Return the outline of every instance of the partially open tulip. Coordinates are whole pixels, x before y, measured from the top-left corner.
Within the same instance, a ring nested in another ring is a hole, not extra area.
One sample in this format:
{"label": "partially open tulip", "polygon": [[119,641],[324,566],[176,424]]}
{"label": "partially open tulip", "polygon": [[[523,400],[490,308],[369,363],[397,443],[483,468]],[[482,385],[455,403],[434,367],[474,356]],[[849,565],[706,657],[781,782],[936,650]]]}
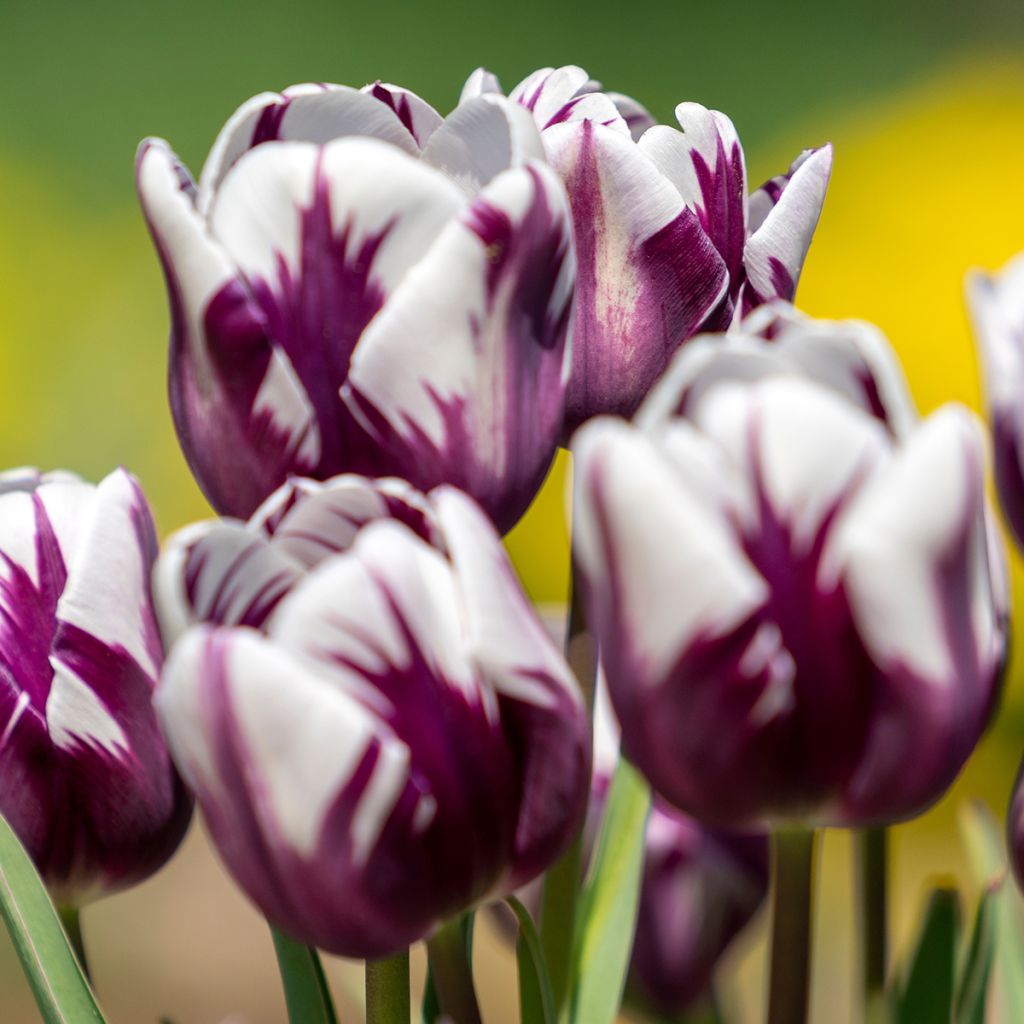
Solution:
{"label": "partially open tulip", "polygon": [[215,143],[196,186],[164,141],[148,140],[139,148],[137,189],[166,275],[171,312],[170,393],[173,416],[186,457],[202,489],[219,513],[246,517],[291,474],[326,478],[345,471],[402,476],[423,489],[449,482],[472,494],[504,530],[517,521],[543,480],[560,435],[568,370],[567,338],[574,279],[570,218],[562,184],[544,162],[539,136],[527,112],[500,97],[481,97],[443,120],[427,103],[405,90],[379,84],[361,90],[310,84],[252,98],[229,120]]}
{"label": "partially open tulip", "polygon": [[[658,125],[644,108],[631,98],[606,92],[579,67],[541,68],[515,87],[509,95],[533,114],[549,159],[564,179],[572,207],[579,269],[573,343],[573,366],[567,408],[567,429],[601,413],[632,414],[680,344],[702,330],[725,328],[732,319],[773,298],[792,299],[823,203],[831,169],[831,146],[801,153],[786,173],[773,178],[749,195],[743,151],[734,126],[725,115],[694,103],[682,103],[675,109],[680,128]],[[465,84],[464,103],[501,90],[494,76],[478,69]]]}
{"label": "partially open tulip", "polygon": [[984,375],[986,396],[993,434],[995,479],[1002,510],[1018,544],[1024,547],[1024,254],[1011,261],[1001,273],[996,275],[976,273],[968,280],[968,293]]}
{"label": "partially open tulip", "polygon": [[[828,380],[838,369],[832,360],[810,375],[796,365],[793,342],[771,362],[776,341],[713,339],[685,349],[634,425],[605,417],[581,430],[574,441],[579,563],[626,751],[666,800],[708,822],[731,825],[782,823],[864,825],[904,819],[919,813],[946,790],[979,739],[993,706],[1006,652],[1006,585],[983,488],[984,441],[971,413],[952,403],[901,433],[885,420],[877,397],[899,393],[891,380],[852,390]],[[705,360],[717,352],[703,373],[690,373],[690,360]],[[764,350],[745,359],[740,350],[759,346]]]}
{"label": "partially open tulip", "polygon": [[[717,831],[706,827],[656,796],[646,824],[643,878],[627,984],[627,1001],[642,1010],[656,1012],[658,1019],[675,1020],[711,993],[713,975],[719,960],[759,908],[768,890],[769,844],[765,834]],[[595,704],[594,749],[595,764],[591,813],[594,832],[607,795],[619,748],[618,728],[602,681]]]}
{"label": "partially open tulip", "polygon": [[73,906],[140,881],[159,868],[175,850],[190,821],[191,802],[173,766],[158,727],[151,699],[163,656],[151,600],[149,577],[157,549],[150,511],[137,481],[120,469],[94,487],[71,474],[18,470],[0,475],[0,761],[0,810],[22,841],[58,903]]}
{"label": "partially open tulip", "polygon": [[235,878],[271,921],[302,940],[345,956],[378,957],[395,952],[481,899],[513,890],[546,868],[571,840],[585,810],[590,772],[589,722],[574,678],[521,591],[490,521],[469,498],[449,487],[423,497],[404,484],[344,476],[327,482],[295,481],[273,496],[249,523],[213,521],[172,537],[155,573],[163,629],[174,641],[156,702],[179,767],[194,790],[217,848]]}

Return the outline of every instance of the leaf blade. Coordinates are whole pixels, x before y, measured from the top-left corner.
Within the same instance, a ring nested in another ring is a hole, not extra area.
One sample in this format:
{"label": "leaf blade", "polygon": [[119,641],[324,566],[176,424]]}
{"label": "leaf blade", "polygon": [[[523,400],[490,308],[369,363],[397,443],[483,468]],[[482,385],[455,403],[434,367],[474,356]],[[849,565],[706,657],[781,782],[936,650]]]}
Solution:
{"label": "leaf blade", "polygon": [[505,900],[517,918],[519,929],[517,944],[517,958],[519,974],[520,1008],[520,1024],[555,1024],[554,998],[550,979],[539,936],[530,913],[516,897],[510,896]]}
{"label": "leaf blade", "polygon": [[43,1020],[48,1024],[103,1024],[104,1018],[62,927],[56,910],[31,860],[6,820],[0,815],[0,911],[31,987]]}
{"label": "leaf blade", "polygon": [[915,948],[907,970],[905,983],[899,1000],[897,1018],[899,1024],[949,1024],[952,1016],[957,942],[959,923],[959,896],[955,889],[938,886],[931,893]]}

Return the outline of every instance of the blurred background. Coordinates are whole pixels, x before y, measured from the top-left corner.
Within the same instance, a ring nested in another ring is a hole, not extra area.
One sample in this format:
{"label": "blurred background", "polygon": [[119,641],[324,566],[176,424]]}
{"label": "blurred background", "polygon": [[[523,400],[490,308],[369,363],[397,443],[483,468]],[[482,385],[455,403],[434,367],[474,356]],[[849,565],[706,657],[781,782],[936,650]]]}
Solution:
{"label": "blurred background", "polygon": [[[136,206],[131,176],[134,150],[143,135],[164,135],[196,174],[221,123],[249,94],[302,81],[335,81],[357,86],[378,78],[412,87],[444,113],[455,103],[464,77],[481,63],[499,74],[507,89],[539,65],[580,63],[612,89],[633,94],[666,122],[680,99],[696,100],[730,114],[744,142],[753,185],[784,168],[799,149],[831,139],[835,145],[835,175],[797,299],[817,316],[866,318],[881,324],[900,352],[923,411],[952,398],[979,407],[978,379],[962,297],[968,267],[996,268],[1024,246],[1024,15],[1019,0],[977,0],[973,3],[775,0],[771,5],[675,4],[646,0],[465,6],[456,2],[365,4],[261,0],[180,0],[173,4],[0,0],[0,423],[0,466],[67,467],[95,480],[121,462],[143,479],[163,533],[208,513],[178,451],[165,401],[166,307],[157,263]],[[285,1019],[268,933],[216,864],[198,824],[178,857],[149,884],[85,910],[84,923],[99,992],[113,1022],[270,1024]],[[956,830],[956,806],[980,796],[1001,816],[1024,743],[1024,661],[1018,641],[1001,715],[950,796],[924,818],[893,831],[896,941],[906,941],[928,880],[968,875]],[[849,838],[829,833],[823,848],[813,1017],[846,1024],[854,976]],[[565,461],[509,544],[533,597],[549,605],[564,600],[568,562],[562,502]],[[722,985],[739,1021],[758,1020],[765,914],[722,969]],[[515,975],[508,953],[487,940],[477,962],[488,1022],[515,1019]],[[5,936],[0,936],[0,1021],[15,1024],[39,1019]],[[358,1019],[361,975],[356,966],[329,962],[344,1021]],[[1019,606],[1024,598],[1020,561],[1011,555]]]}

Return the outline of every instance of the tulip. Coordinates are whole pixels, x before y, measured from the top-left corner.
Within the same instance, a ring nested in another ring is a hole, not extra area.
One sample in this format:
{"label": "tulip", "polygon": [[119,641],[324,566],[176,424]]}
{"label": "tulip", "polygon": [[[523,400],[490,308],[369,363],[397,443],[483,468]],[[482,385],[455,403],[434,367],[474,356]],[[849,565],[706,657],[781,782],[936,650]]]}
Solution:
{"label": "tulip", "polygon": [[0,696],[0,810],[23,843],[58,904],[72,907],[143,880],[163,865],[179,844],[191,817],[191,802],[175,771],[159,731],[151,699],[163,658],[148,582],[157,547],[151,514],[137,481],[119,469],[94,486],[69,473],[41,473],[27,469],[0,474],[0,668],[4,683]]}
{"label": "tulip", "polygon": [[[636,100],[603,91],[580,67],[538,70],[514,88],[509,95],[533,114],[549,159],[564,179],[572,207],[579,269],[573,339],[573,363],[566,413],[568,431],[601,412],[631,416],[680,344],[700,331],[718,329],[772,298],[792,299],[823,203],[831,169],[831,146],[802,152],[785,173],[770,180],[748,196],[744,155],[735,128],[724,114],[687,102],[675,108],[681,130],[658,124]],[[480,69],[466,82],[462,100],[468,103],[501,90],[496,78]]]}
{"label": "tulip", "polygon": [[543,148],[528,113],[501,97],[480,97],[445,120],[411,92],[378,83],[365,90],[309,85],[253,97],[230,119],[213,146],[197,186],[164,141],[148,140],[140,147],[136,170],[138,192],[166,277],[171,313],[169,385],[173,417],[185,455],[201,488],[219,513],[245,518],[291,474],[326,479],[343,471],[402,476],[423,489],[448,482],[470,492],[505,530],[522,514],[547,472],[560,434],[568,369],[567,337],[575,272],[567,201],[557,176],[543,163]]}
{"label": "tulip", "polygon": [[575,680],[524,596],[489,520],[470,498],[447,486],[422,497],[402,482],[343,476],[327,482],[294,481],[270,498],[251,520],[205,523],[172,537],[155,570],[162,628],[173,643],[156,702],[178,766],[196,794],[214,842],[236,880],[272,922],[296,938],[344,956],[375,958],[391,955],[471,905],[526,883],[552,862],[570,842],[585,810],[590,770],[589,721]]}
{"label": "tulip", "polygon": [[[784,351],[773,366],[769,354],[779,341],[711,339],[686,348],[633,426],[606,417],[581,430],[574,442],[579,566],[626,752],[666,800],[705,821],[719,825],[875,825],[910,818],[935,801],[955,778],[990,718],[1006,654],[1006,584],[983,490],[984,443],[973,415],[952,403],[900,434],[879,416],[877,397],[894,389],[876,380],[852,398],[845,371],[832,360],[815,375],[797,371]],[[720,354],[703,372],[691,369],[713,349]],[[760,357],[741,358],[742,347],[761,347]]]}
{"label": "tulip", "polygon": [[968,282],[968,294],[986,386],[987,403],[993,431],[995,483],[1004,514],[1018,544],[1024,547],[1024,400],[1024,256],[1018,256],[999,275],[973,274]]}

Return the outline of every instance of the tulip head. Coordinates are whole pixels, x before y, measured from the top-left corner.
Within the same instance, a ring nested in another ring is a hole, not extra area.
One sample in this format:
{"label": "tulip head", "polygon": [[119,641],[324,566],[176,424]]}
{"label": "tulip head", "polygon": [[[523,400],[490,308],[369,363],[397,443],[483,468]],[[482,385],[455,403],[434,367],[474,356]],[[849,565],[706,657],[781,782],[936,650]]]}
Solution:
{"label": "tulip head", "polygon": [[401,475],[423,489],[447,482],[471,492],[504,529],[519,518],[543,479],[560,435],[568,370],[567,339],[574,279],[570,218],[563,187],[543,161],[543,150],[529,114],[500,97],[482,97],[445,120],[411,92],[377,83],[363,92],[338,86],[303,86],[252,98],[230,119],[213,147],[197,186],[164,142],[149,139],[140,146],[136,170],[138,193],[166,275],[171,313],[170,398],[179,439],[198,482],[218,512],[246,517],[291,474],[327,478],[343,471]]}
{"label": "tulip head", "polygon": [[[950,404],[900,436],[883,413],[880,396],[899,394],[896,380],[876,381],[864,389],[832,359],[816,374],[797,369],[799,320],[788,341],[708,339],[682,352],[664,383],[673,393],[654,393],[634,426],[605,418],[581,431],[574,440],[579,563],[626,751],[666,799],[703,820],[733,827],[790,822],[863,826],[900,820],[918,813],[941,795],[959,771],[988,721],[1006,657],[1006,583],[983,491],[984,444],[973,416]],[[688,362],[708,358],[705,371],[691,374]],[[847,369],[870,363],[852,352]]]}
{"label": "tulip head", "polygon": [[968,281],[968,295],[985,382],[986,398],[993,436],[995,480],[1001,506],[1018,545],[1024,546],[1024,256],[1017,256],[999,275],[973,274]]}
{"label": "tulip head", "polygon": [[425,497],[398,481],[376,482],[349,476],[322,483],[295,480],[273,496],[249,523],[223,522],[195,526],[171,539],[156,572],[162,625],[174,641],[156,702],[175,757],[196,794],[215,843],[233,876],[269,918],[296,937],[345,956],[382,957],[427,935],[436,924],[487,897],[510,891],[544,870],[570,841],[585,810],[590,769],[589,724],[577,686],[524,596],[488,519],[466,495],[445,487]]}
{"label": "tulip head", "polygon": [[[658,124],[635,99],[605,91],[579,67],[542,68],[517,85],[508,95],[532,114],[549,159],[565,183],[573,211],[578,267],[572,370],[566,414],[567,431],[598,413],[632,415],[679,345],[702,330],[719,330],[760,304],[776,298],[792,300],[823,203],[831,169],[831,146],[803,152],[785,173],[770,180],[749,195],[745,159],[736,130],[726,115],[689,102],[675,108],[679,129]],[[463,103],[500,91],[497,79],[480,69],[471,76],[463,91]]]}
{"label": "tulip head", "polygon": [[190,821],[191,804],[162,740],[151,700],[163,657],[148,582],[157,547],[151,513],[137,481],[120,469],[93,486],[70,474],[18,470],[0,475],[0,663],[4,684],[0,699],[0,810],[25,846],[57,902],[74,905],[140,881],[158,869],[176,849]]}

